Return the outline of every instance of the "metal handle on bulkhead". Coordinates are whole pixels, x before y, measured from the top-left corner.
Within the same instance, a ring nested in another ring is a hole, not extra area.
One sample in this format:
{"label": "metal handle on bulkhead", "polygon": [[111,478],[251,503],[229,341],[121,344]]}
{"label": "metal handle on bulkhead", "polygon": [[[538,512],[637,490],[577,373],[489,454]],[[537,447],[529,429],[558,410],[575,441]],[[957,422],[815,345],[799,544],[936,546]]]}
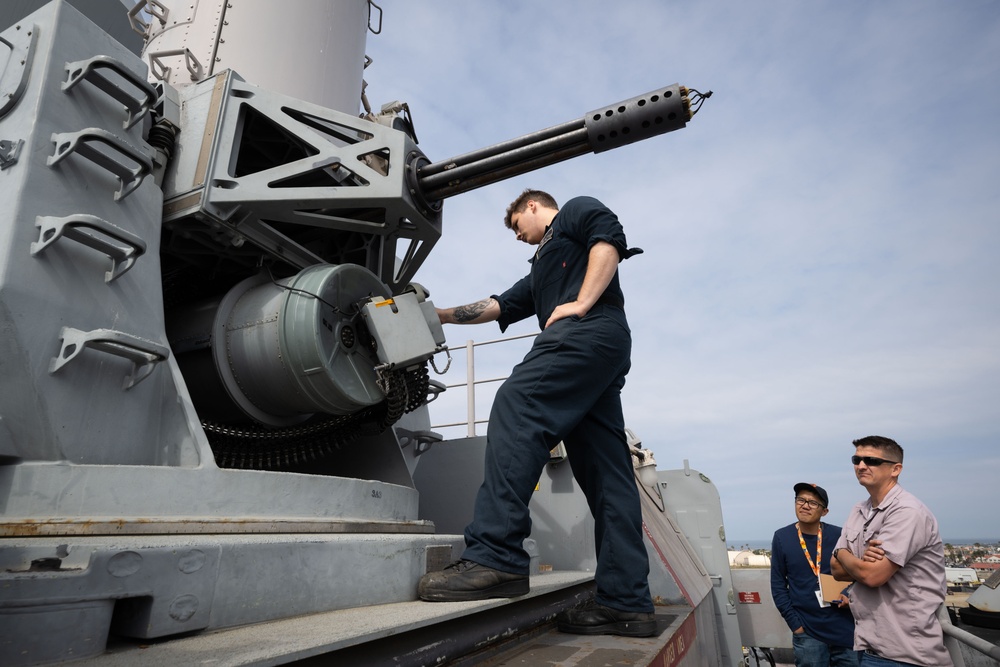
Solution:
{"label": "metal handle on bulkhead", "polygon": [[31,66],[34,56],[38,26],[33,24],[26,30],[21,30],[21,25],[5,33],[9,39],[0,34],[0,43],[7,47],[9,51],[6,68],[0,71],[0,117],[6,115],[17,103],[21,98],[27,86]]}
{"label": "metal handle on bulkhead", "polygon": [[[89,59],[66,63],[67,79],[62,85],[62,90],[69,93],[80,81],[87,80],[94,86],[125,106],[127,113],[126,119],[122,125],[127,131],[147,114],[157,99],[157,92],[145,79],[139,76],[119,61],[106,55],[99,55]],[[141,92],[141,97],[137,97],[114,81],[100,73],[100,69],[110,69]]]}
{"label": "metal handle on bulkhead", "polygon": [[[92,127],[77,132],[53,133],[52,140],[56,145],[55,154],[47,159],[47,165],[53,167],[60,163],[69,155],[74,152],[90,160],[119,178],[121,186],[114,196],[115,201],[122,199],[138,188],[145,176],[152,172],[152,158],[104,129]],[[137,166],[132,168],[116,159],[112,153],[98,149],[95,144],[103,144],[113,151],[133,161]]]}
{"label": "metal handle on bulkhead", "polygon": [[[30,252],[31,256],[37,256],[61,238],[69,239],[108,255],[112,261],[112,269],[105,274],[105,282],[109,283],[127,272],[146,250],[146,243],[136,235],[96,216],[85,214],[76,214],[64,217],[38,216],[34,225],[39,228],[39,240],[31,243]],[[113,240],[108,240],[92,234],[88,230],[99,232]]]}
{"label": "metal handle on bulkhead", "polygon": [[59,355],[51,359],[49,373],[54,374],[71,361],[79,356],[84,349],[89,348],[124,358],[133,362],[132,373],[124,378],[123,390],[128,390],[149,376],[159,362],[164,361],[169,355],[169,348],[158,343],[129,334],[111,329],[96,329],[88,332],[69,327],[63,327],[60,332],[62,343]]}
{"label": "metal handle on bulkhead", "polygon": [[142,18],[141,14],[146,14],[159,20],[161,25],[165,25],[169,12],[168,8],[157,0],[143,0],[136,3],[132,9],[128,11],[128,16],[131,28],[138,34],[148,39],[150,36],[148,33],[150,25]]}

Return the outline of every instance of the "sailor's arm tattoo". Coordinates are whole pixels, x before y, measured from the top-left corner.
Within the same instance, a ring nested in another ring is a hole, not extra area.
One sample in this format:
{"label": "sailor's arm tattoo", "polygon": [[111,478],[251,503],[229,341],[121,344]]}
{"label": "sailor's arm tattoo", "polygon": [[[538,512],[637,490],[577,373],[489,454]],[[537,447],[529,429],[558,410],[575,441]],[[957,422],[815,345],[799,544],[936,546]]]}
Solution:
{"label": "sailor's arm tattoo", "polygon": [[480,319],[483,315],[491,306],[496,304],[494,299],[490,297],[471,304],[456,307],[452,310],[455,323],[461,324],[474,322]]}
{"label": "sailor's arm tattoo", "polygon": [[498,320],[501,314],[500,305],[494,298],[490,297],[471,304],[450,308],[436,309],[441,324],[478,324]]}

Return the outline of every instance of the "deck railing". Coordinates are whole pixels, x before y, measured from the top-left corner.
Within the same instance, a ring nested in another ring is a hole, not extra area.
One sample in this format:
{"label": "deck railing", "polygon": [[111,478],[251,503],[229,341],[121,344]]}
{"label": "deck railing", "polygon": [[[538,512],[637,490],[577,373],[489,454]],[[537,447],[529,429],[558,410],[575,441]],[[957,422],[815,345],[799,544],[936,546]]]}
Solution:
{"label": "deck railing", "polygon": [[[464,346],[466,361],[466,377],[464,382],[444,385],[447,390],[466,387],[466,420],[431,425],[433,429],[466,426],[468,438],[477,436],[476,425],[488,423],[488,419],[476,419],[476,386],[501,382],[507,379],[508,375],[482,379],[475,379],[476,370],[475,357],[476,349],[480,347],[535,337],[538,333],[530,333],[477,342],[469,339]],[[448,351],[453,352],[463,348],[450,347]]]}
{"label": "deck railing", "polygon": [[[1000,662],[1000,646],[994,644],[987,640],[977,636],[966,630],[953,625],[946,606],[942,604],[939,608],[937,613],[945,638],[946,645],[954,641],[964,644],[976,651]],[[955,659],[956,667],[963,667],[964,660],[960,663]],[[956,651],[948,648],[954,660]]]}

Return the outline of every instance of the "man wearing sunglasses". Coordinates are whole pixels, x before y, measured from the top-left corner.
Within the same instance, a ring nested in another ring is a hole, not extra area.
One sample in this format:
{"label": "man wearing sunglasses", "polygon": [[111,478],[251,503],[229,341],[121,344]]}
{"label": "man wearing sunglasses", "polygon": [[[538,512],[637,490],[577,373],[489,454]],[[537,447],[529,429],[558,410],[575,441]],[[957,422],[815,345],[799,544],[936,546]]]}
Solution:
{"label": "man wearing sunglasses", "polygon": [[945,646],[937,612],[946,595],[945,560],[936,519],[926,506],[899,485],[898,478],[902,470],[903,450],[894,440],[880,436],[870,436],[853,441],[856,451],[852,461],[859,483],[869,491],[869,497],[852,508],[831,558],[831,570],[836,579],[855,582],[851,594],[851,608],[855,618],[855,648],[861,652],[861,667],[901,665],[947,667],[954,664]]}
{"label": "man wearing sunglasses", "polygon": [[822,487],[809,483],[799,483],[794,486],[796,522],[775,531],[772,543],[771,566],[771,590],[774,603],[793,633],[793,646],[796,667],[858,667],[858,655],[854,648],[854,622],[845,595],[839,604],[825,602],[821,593],[820,574],[831,574],[829,562],[832,551],[841,534],[841,527],[820,521],[829,511],[828,493]]}

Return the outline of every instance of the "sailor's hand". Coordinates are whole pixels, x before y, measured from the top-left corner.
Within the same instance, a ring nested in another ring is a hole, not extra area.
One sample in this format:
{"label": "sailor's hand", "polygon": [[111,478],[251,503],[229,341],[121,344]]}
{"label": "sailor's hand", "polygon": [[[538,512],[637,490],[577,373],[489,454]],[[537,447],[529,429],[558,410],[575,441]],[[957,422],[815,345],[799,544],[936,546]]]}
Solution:
{"label": "sailor's hand", "polygon": [[842,607],[849,606],[850,602],[849,597],[845,594],[841,592],[839,599],[835,603]]}
{"label": "sailor's hand", "polygon": [[577,301],[572,301],[560,305],[555,308],[545,324],[546,328],[558,320],[575,315],[582,317],[586,315],[590,309]]}

